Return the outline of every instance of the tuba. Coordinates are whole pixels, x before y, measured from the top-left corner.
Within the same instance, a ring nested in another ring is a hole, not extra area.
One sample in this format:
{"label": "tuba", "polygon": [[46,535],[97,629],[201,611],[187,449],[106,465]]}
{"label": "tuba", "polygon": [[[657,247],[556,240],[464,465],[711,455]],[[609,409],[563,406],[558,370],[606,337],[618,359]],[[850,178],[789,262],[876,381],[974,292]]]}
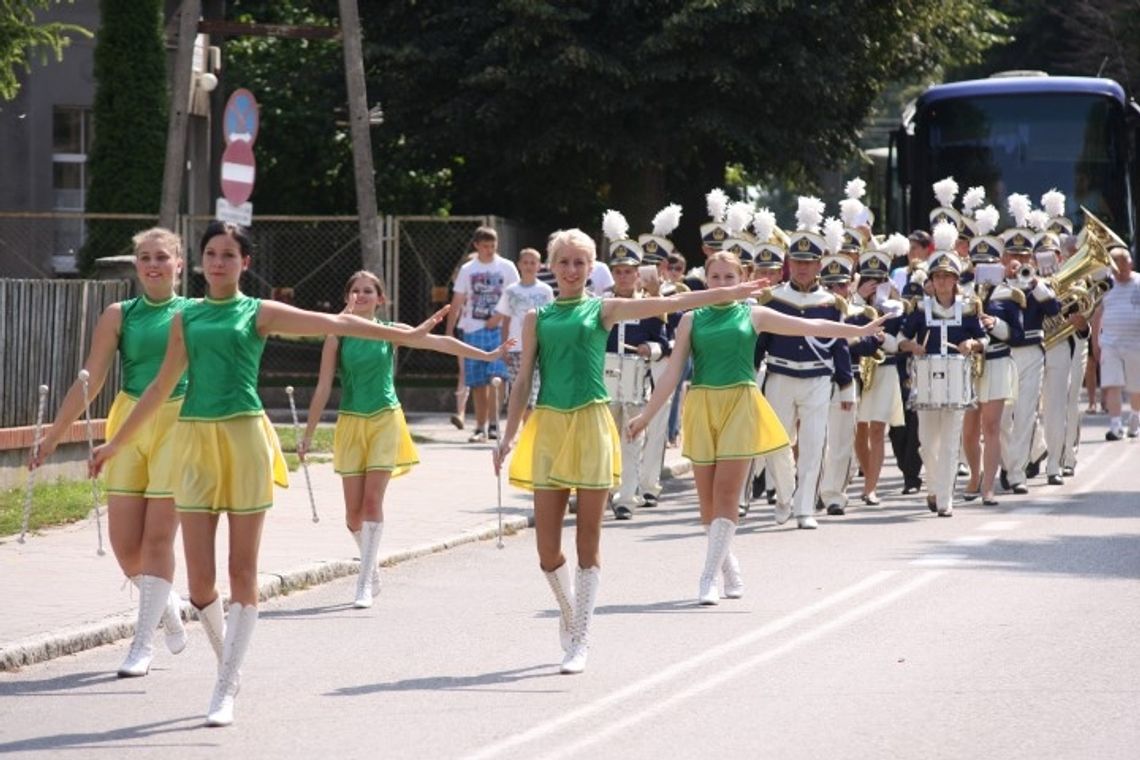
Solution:
{"label": "tuba", "polygon": [[1080,314],[1088,321],[1111,286],[1110,278],[1097,279],[1092,276],[1104,268],[1115,272],[1115,265],[1108,253],[1111,248],[1127,246],[1113,231],[1082,206],[1086,224],[1078,238],[1078,249],[1047,282],[1061,302],[1061,310],[1059,314],[1045,318],[1043,322],[1044,346],[1047,350],[1066,339],[1076,331],[1068,318],[1074,314]]}

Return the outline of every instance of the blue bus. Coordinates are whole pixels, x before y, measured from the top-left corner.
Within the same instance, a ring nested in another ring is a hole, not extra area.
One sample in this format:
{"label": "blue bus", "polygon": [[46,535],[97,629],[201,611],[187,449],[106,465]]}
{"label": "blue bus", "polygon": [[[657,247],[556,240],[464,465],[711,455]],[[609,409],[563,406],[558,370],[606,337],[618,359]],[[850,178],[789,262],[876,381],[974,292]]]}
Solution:
{"label": "blue bus", "polygon": [[889,228],[906,232],[929,226],[928,214],[935,204],[931,184],[952,175],[963,191],[977,184],[985,187],[987,200],[1002,212],[1002,227],[1009,223],[1006,200],[1009,193],[1027,193],[1036,207],[1042,194],[1055,187],[1067,196],[1066,214],[1079,229],[1083,223],[1079,206],[1088,208],[1136,249],[1137,202],[1140,191],[1140,108],[1113,79],[1079,77],[1055,77],[1036,72],[1013,72],[984,79],[931,86],[904,112],[900,128],[893,131],[887,156],[888,178],[884,189]]}

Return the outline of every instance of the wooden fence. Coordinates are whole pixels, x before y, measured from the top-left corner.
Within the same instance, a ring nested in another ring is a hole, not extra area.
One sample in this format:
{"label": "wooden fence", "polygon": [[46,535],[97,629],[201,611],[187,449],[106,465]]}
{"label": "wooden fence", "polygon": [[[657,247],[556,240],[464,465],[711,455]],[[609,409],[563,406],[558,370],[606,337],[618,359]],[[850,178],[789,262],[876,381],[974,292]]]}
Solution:
{"label": "wooden fence", "polygon": [[[38,385],[49,385],[46,420],[50,420],[79,371],[90,345],[91,334],[100,315],[109,304],[131,296],[130,281],[50,280],[0,279],[0,428],[34,425],[38,400]],[[92,402],[92,417],[106,417],[115,393],[106,390],[118,388],[119,370],[117,360],[108,375],[102,393]]]}

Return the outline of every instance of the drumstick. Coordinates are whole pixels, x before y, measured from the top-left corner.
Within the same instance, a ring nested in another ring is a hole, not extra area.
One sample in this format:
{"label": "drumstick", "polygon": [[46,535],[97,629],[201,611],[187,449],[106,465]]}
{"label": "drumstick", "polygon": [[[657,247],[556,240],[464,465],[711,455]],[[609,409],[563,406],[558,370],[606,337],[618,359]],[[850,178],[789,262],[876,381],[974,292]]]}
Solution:
{"label": "drumstick", "polygon": [[[502,527],[502,512],[503,508],[502,491],[501,463],[498,463],[498,443],[492,450],[493,457],[500,466],[496,467],[497,489],[498,534],[497,545],[499,550],[504,549]],[[502,379],[494,376],[491,381],[492,389],[492,401],[495,412],[495,425],[501,437],[502,433],[500,426],[500,405],[498,399]]]}

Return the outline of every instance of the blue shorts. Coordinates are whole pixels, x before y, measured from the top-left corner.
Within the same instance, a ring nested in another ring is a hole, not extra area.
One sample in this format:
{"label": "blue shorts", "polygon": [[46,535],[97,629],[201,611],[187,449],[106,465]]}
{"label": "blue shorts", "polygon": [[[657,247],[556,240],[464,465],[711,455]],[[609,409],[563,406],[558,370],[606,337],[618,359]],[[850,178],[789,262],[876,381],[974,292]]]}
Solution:
{"label": "blue shorts", "polygon": [[[509,377],[508,369],[502,359],[491,362],[464,358],[465,386],[470,387],[480,387],[488,385],[493,377],[499,377],[505,380]],[[501,330],[497,328],[487,328],[475,331],[464,331],[462,338],[464,342],[477,348],[489,351],[498,347],[502,343]]]}

